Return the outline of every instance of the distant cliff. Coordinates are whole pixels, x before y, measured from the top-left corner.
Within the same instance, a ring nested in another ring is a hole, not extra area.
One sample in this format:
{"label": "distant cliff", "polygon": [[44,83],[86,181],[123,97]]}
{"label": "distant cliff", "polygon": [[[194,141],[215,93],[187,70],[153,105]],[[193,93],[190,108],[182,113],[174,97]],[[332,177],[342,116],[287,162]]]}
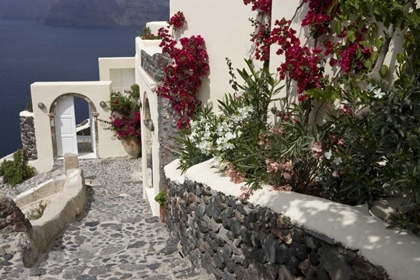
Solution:
{"label": "distant cliff", "polygon": [[0,17],[11,19],[33,19],[38,20],[48,25],[79,26],[121,25],[144,25],[147,21],[163,20],[167,20],[169,16],[169,0],[0,0]]}

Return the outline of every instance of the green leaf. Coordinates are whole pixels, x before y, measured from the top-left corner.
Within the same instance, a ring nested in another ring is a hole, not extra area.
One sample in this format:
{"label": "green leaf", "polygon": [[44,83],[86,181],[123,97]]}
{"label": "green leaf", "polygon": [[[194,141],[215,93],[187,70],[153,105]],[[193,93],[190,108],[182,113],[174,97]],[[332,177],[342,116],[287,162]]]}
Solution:
{"label": "green leaf", "polygon": [[348,40],[352,43],[354,43],[356,41],[356,37],[355,32],[354,30],[347,30],[346,36]]}
{"label": "green leaf", "polygon": [[384,65],[382,65],[380,70],[380,74],[382,78],[385,78],[386,74],[387,75],[389,68],[388,70],[388,66]]}
{"label": "green leaf", "polygon": [[399,64],[403,64],[405,62],[406,58],[406,56],[402,53],[397,53],[396,57],[397,61]]}
{"label": "green leaf", "polygon": [[339,21],[335,21],[335,30],[337,34],[341,33],[341,22]]}
{"label": "green leaf", "polygon": [[363,61],[363,65],[368,69],[369,72],[373,67],[373,63],[370,59],[366,59],[368,60]]}
{"label": "green leaf", "polygon": [[380,38],[376,38],[374,41],[374,43],[378,51],[380,50],[384,42],[384,40],[381,36]]}

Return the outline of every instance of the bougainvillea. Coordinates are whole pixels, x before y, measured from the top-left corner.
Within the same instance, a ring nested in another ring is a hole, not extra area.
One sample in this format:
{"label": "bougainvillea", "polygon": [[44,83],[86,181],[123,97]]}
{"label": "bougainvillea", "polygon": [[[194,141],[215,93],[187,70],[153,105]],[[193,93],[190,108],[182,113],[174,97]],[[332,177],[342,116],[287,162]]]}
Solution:
{"label": "bougainvillea", "polygon": [[[323,89],[327,81],[324,75],[324,70],[327,62],[331,67],[338,66],[345,74],[359,74],[371,69],[377,57],[377,53],[374,46],[367,46],[365,40],[369,31],[367,26],[357,21],[351,22],[345,26],[331,28],[334,17],[340,13],[339,6],[333,6],[333,0],[303,0],[302,4],[306,2],[309,8],[301,22],[302,27],[308,26],[310,37],[315,41],[311,43],[301,41],[296,34],[296,30],[291,27],[291,20],[281,19],[274,22],[273,29],[271,29],[271,1],[244,0],[245,5],[252,4],[252,10],[258,11],[257,19],[251,19],[252,24],[255,28],[255,32],[251,36],[251,41],[255,43],[255,58],[268,64],[270,57],[270,49],[273,45],[278,48],[276,54],[284,56],[284,61],[277,68],[281,80],[288,79],[295,81],[297,86],[298,100],[302,102],[306,101],[308,91],[312,89]],[[322,96],[322,100],[335,98]],[[323,35],[324,40],[319,39]],[[325,91],[324,95],[329,94]]]}
{"label": "bougainvillea", "polygon": [[133,85],[130,92],[127,94],[123,94],[119,92],[115,92],[111,93],[110,97],[109,106],[111,112],[111,116],[109,117],[109,121],[99,120],[107,126],[105,129],[114,131],[116,137],[120,140],[131,139],[135,139],[139,143],[141,143],[140,109],[137,103],[139,93],[139,89],[138,85]]}
{"label": "bougainvillea", "polygon": [[185,37],[179,40],[181,47],[177,47],[177,42],[170,33],[169,28],[180,29],[185,22],[185,18],[182,12],[179,12],[170,19],[168,28],[163,28],[159,29],[158,34],[162,37],[162,41],[160,45],[163,54],[167,54],[172,60],[172,63],[165,68],[165,75],[158,89],[158,94],[162,97],[168,99],[171,103],[172,107],[179,117],[177,121],[177,127],[181,129],[189,125],[191,118],[196,112],[201,103],[196,97],[201,84],[201,79],[207,75],[209,71],[208,56],[205,46],[205,41],[200,35],[187,38]]}
{"label": "bougainvillea", "polygon": [[183,12],[178,11],[176,14],[171,17],[169,21],[169,25],[175,30],[177,30],[183,27],[185,22],[185,17],[183,13]]}
{"label": "bougainvillea", "polygon": [[245,5],[252,4],[252,10],[261,12],[265,14],[271,14],[272,2],[272,0],[243,0],[243,1]]}

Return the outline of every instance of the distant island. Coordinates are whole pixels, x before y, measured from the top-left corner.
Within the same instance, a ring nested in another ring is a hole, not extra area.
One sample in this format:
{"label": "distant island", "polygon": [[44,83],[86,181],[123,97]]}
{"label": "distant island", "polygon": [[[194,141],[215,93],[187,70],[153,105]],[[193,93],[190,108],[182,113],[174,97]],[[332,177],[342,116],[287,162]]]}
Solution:
{"label": "distant island", "polygon": [[46,25],[63,26],[111,26],[115,25],[126,26],[143,26],[146,22],[151,21],[167,20],[169,16],[169,0],[0,0],[0,18],[9,19],[36,20]]}

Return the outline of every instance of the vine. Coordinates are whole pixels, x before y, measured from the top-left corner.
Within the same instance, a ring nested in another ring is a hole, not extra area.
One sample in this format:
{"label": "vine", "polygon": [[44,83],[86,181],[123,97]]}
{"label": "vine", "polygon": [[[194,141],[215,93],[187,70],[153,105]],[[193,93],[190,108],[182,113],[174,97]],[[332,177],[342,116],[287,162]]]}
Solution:
{"label": "vine", "polygon": [[205,42],[201,35],[181,38],[179,41],[181,48],[177,47],[177,42],[169,30],[171,28],[175,31],[181,29],[185,23],[185,17],[182,12],[178,12],[169,20],[167,28],[160,28],[158,34],[162,39],[160,45],[163,54],[167,54],[173,62],[164,69],[165,75],[160,86],[158,88],[158,95],[169,100],[174,110],[178,115],[177,126],[180,129],[187,127],[199,107],[201,103],[196,97],[202,82],[201,79],[207,75],[209,71],[208,56],[205,45]]}

